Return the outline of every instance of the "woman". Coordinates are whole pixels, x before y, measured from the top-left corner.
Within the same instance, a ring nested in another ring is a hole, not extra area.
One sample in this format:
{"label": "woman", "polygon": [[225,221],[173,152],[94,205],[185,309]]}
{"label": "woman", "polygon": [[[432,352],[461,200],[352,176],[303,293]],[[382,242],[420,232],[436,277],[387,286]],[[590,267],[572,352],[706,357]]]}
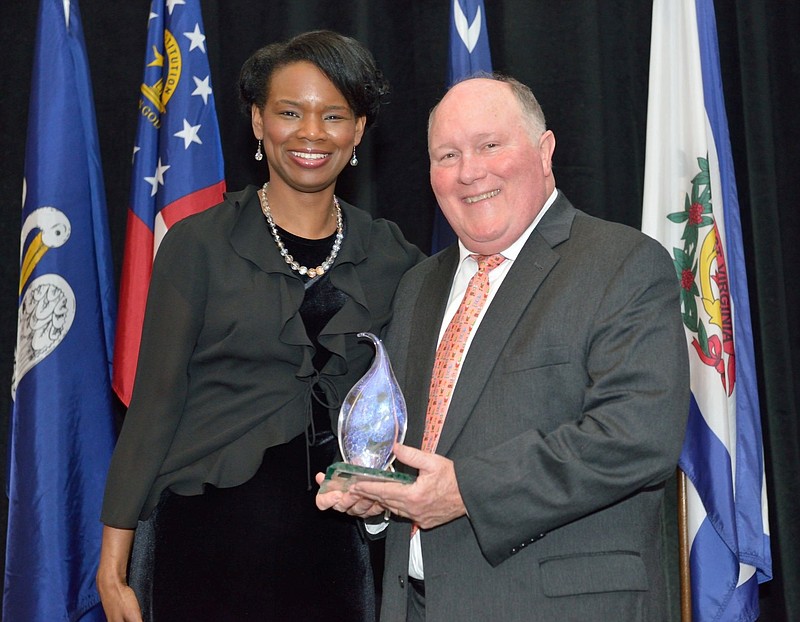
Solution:
{"label": "woman", "polygon": [[152,601],[154,620],[373,620],[375,605],[368,547],[355,521],[316,510],[310,476],[337,459],[337,445],[333,431],[340,401],[370,365],[374,348],[355,334],[364,330],[380,334],[389,319],[392,298],[400,276],[423,256],[392,223],[372,218],[333,195],[337,178],[347,163],[357,164],[355,148],[376,115],[387,86],[368,51],[354,40],[326,31],[315,31],[260,49],[242,66],[239,92],[251,119],[257,145],[256,160],[266,159],[270,183],[227,194],[224,203],[175,224],[162,241],[154,266],[135,388],[109,472],[102,517],[105,526],[97,584],[108,620],[140,620],[139,604],[125,574],[137,521],[147,519],[156,506]]}

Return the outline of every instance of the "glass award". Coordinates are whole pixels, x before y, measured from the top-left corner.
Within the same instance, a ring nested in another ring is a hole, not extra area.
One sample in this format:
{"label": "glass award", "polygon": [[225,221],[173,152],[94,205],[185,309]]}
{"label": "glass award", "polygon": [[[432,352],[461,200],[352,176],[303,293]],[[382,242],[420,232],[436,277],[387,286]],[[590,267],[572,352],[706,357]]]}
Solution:
{"label": "glass award", "polygon": [[357,337],[369,339],[375,348],[376,354],[371,366],[347,394],[340,409],[337,432],[340,450],[343,460],[328,467],[321,491],[325,491],[332,488],[346,490],[353,481],[360,480],[393,481],[410,484],[414,479],[411,475],[394,472],[391,465],[394,459],[393,449],[394,443],[402,443],[405,437],[407,421],[407,412],[404,398],[394,375],[389,359],[382,341],[372,333],[362,332]]}

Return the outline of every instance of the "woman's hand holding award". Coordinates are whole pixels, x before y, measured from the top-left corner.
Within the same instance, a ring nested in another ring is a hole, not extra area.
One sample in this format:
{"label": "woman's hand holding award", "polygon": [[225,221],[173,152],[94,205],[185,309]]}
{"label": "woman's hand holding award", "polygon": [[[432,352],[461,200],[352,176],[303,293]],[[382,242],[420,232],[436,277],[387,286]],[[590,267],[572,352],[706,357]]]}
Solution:
{"label": "woman's hand holding award", "polygon": [[338,424],[338,438],[340,450],[344,461],[335,463],[328,468],[320,491],[337,490],[346,490],[353,481],[363,480],[409,483],[415,481],[413,476],[395,472],[391,465],[395,457],[392,450],[395,443],[402,443],[406,433],[407,415],[405,401],[390,364],[389,359],[381,340],[372,333],[359,333],[358,337],[371,339],[377,353],[369,369],[347,394],[341,407]]}

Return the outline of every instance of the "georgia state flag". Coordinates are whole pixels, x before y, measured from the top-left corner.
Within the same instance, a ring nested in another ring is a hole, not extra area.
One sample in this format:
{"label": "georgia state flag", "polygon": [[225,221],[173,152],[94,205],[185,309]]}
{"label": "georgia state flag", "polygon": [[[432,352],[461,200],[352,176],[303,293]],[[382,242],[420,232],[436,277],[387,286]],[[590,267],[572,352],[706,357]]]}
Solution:
{"label": "georgia state flag", "polygon": [[125,404],[129,404],[136,370],[145,306],[154,257],[164,233],[178,220],[220,202],[225,188],[222,153],[199,0],[153,0],[150,11],[144,73],[138,100],[139,124],[134,152],[131,196],[127,224],[125,252],[121,280],[119,314],[114,357],[114,390]]}

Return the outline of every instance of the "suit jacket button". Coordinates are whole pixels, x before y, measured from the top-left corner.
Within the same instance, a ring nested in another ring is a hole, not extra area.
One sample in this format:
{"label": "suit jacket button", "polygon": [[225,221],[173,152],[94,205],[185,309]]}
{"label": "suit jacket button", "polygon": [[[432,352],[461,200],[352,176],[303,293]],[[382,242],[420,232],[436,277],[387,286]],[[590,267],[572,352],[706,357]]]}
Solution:
{"label": "suit jacket button", "polygon": [[398,575],[398,580],[401,588],[405,589],[405,580],[403,576],[402,575]]}

